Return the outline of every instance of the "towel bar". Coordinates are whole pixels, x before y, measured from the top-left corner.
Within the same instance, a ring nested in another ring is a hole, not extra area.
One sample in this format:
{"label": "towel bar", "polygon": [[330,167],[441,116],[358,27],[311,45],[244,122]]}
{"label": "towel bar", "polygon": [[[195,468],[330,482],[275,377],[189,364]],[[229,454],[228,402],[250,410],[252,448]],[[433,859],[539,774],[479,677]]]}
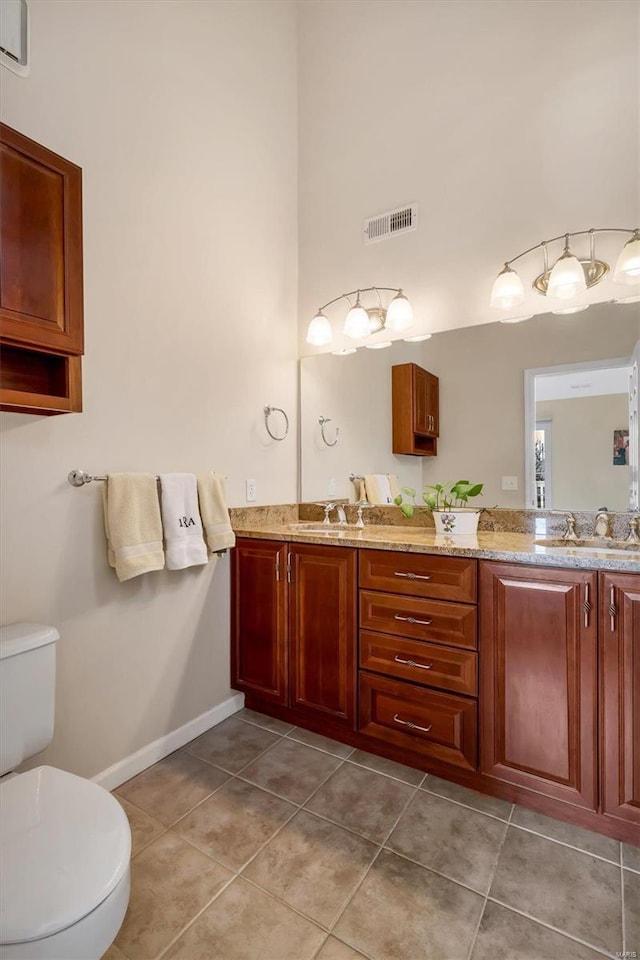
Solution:
{"label": "towel bar", "polygon": [[[74,469],[68,473],[67,480],[69,484],[75,487],[81,487],[91,482],[96,481],[106,482],[108,478],[106,475],[92,475],[86,471],[79,469]],[[156,474],[155,479],[159,481],[159,477]],[[225,475],[225,481],[227,478]]]}

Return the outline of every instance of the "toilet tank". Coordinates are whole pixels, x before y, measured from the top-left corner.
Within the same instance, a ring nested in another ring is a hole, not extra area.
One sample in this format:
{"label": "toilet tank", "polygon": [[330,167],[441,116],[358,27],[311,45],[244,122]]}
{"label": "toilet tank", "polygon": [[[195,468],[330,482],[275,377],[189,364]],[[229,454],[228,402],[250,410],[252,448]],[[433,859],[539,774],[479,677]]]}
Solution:
{"label": "toilet tank", "polygon": [[0,627],[0,776],[13,770],[25,760],[43,750],[51,741],[53,734],[55,698],[55,643],[59,638],[59,632],[53,627],[32,623],[18,623]]}

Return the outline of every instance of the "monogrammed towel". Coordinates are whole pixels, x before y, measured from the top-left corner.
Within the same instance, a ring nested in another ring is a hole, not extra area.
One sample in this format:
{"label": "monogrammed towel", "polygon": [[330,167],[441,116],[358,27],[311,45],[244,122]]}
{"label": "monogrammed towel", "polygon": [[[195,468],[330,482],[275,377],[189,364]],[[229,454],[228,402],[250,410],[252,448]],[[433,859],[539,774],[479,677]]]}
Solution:
{"label": "monogrammed towel", "polygon": [[103,490],[105,529],[107,540],[109,566],[114,566],[118,579],[122,582],[151,571],[163,569],[164,565],[164,556],[162,544],[162,528],[156,481],[152,474],[110,474]]}
{"label": "monogrammed towel", "polygon": [[165,539],[167,567],[171,570],[179,570],[192,566],[206,564],[208,560],[207,550],[203,537],[203,528],[199,513],[196,480],[195,475],[182,473],[160,474],[162,521]]}
{"label": "monogrammed towel", "polygon": [[232,530],[224,487],[224,477],[211,473],[206,474],[198,474],[197,479],[198,494],[201,516],[205,531],[208,547],[213,554],[235,546],[235,536]]}

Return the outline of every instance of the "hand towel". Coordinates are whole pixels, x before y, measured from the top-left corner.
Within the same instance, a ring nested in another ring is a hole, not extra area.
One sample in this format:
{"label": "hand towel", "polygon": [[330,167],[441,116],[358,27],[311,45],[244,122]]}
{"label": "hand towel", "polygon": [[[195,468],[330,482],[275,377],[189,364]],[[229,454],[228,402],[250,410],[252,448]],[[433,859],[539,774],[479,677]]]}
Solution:
{"label": "hand towel", "polygon": [[201,515],[204,526],[208,547],[213,554],[235,546],[235,536],[232,530],[226,499],[223,476],[211,473],[197,475],[198,495]]}
{"label": "hand towel", "polygon": [[203,529],[198,506],[196,479],[193,474],[180,473],[160,474],[162,521],[166,545],[167,568],[171,570],[179,570],[198,565],[206,564],[208,560],[207,550],[203,537]]}
{"label": "hand towel", "polygon": [[145,573],[163,568],[165,563],[162,542],[162,528],[156,480],[152,474],[109,474],[103,492],[104,515],[109,565],[114,567],[119,580],[123,582]]}
{"label": "hand towel", "polygon": [[398,488],[397,477],[394,475],[365,475],[364,480],[368,503],[379,505],[390,505],[399,492]]}

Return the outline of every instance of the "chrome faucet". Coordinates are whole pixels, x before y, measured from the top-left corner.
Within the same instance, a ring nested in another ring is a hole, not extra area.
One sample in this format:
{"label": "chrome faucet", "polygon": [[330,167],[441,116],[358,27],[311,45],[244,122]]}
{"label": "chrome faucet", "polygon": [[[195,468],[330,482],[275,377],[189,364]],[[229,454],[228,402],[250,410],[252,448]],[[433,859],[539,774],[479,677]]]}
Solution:
{"label": "chrome faucet", "polygon": [[601,508],[598,512],[596,516],[594,528],[594,538],[611,539],[613,538],[612,529],[612,519],[608,513],[606,508]]}
{"label": "chrome faucet", "polygon": [[338,519],[338,524],[343,526],[347,525],[346,513],[342,504],[336,503],[333,501],[316,503],[315,505],[323,508],[324,512],[324,518],[322,522],[323,525],[330,525],[330,513],[335,507]]}
{"label": "chrome faucet", "polygon": [[636,544],[640,544],[640,515],[635,515],[630,518],[629,525],[630,527],[628,535],[625,542]]}
{"label": "chrome faucet", "polygon": [[339,525],[347,525],[346,513],[344,507],[340,504],[336,504],[335,507]]}
{"label": "chrome faucet", "polygon": [[566,524],[565,530],[563,531],[562,538],[563,540],[574,541],[579,539],[576,530],[576,518],[572,513],[568,513],[565,518]]}

